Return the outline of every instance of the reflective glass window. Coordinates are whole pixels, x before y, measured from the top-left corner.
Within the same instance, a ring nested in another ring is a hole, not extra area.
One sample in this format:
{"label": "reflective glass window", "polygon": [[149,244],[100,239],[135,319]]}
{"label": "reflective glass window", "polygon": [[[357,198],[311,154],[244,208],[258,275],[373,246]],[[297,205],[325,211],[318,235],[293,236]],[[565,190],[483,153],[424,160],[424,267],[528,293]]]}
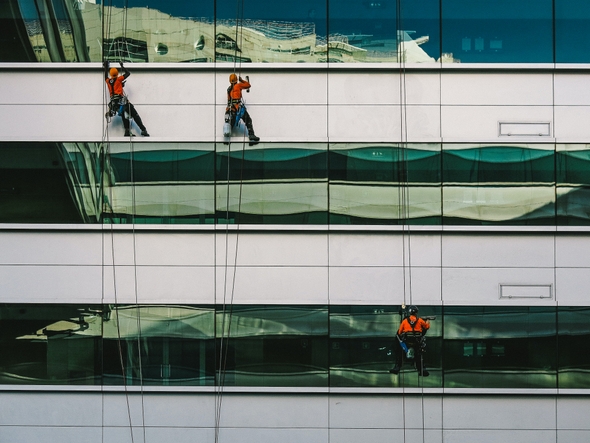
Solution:
{"label": "reflective glass window", "polygon": [[[207,0],[195,2],[154,0],[111,0],[105,3],[104,22],[105,31],[104,48],[105,59],[116,61],[150,62],[214,62],[215,51],[214,0]],[[101,30],[95,28],[94,5],[85,4],[82,13],[83,17],[88,17],[84,22],[87,27],[87,40],[98,41],[88,37],[100,37]],[[97,56],[92,53],[92,60]],[[100,7],[100,0],[96,6]]]}
{"label": "reflective glass window", "polygon": [[563,225],[586,225],[590,224],[590,215],[587,209],[590,204],[590,177],[588,173],[590,169],[590,145],[586,144],[559,144],[556,146],[557,208],[557,216],[558,224]]}
{"label": "reflective glass window", "polygon": [[111,143],[104,164],[105,201],[109,203],[103,215],[105,222],[124,223],[214,223],[214,148],[212,144],[173,143],[143,144],[133,147],[128,143]]}
{"label": "reflective glass window", "polygon": [[402,319],[400,306],[330,306],[330,387],[386,387],[409,386],[440,386],[442,382],[441,361],[442,328],[439,307],[420,307],[420,316],[438,315],[439,322],[433,320],[426,337],[427,346],[423,355],[425,368],[431,374],[422,380],[418,376],[412,360],[404,358],[401,371],[397,376],[388,372],[396,363],[396,354],[402,350],[396,336],[397,330]]}
{"label": "reflective glass window", "polygon": [[217,348],[219,357],[218,372],[218,383],[227,386],[294,386],[319,387],[328,385],[328,308],[321,306],[259,306],[235,306],[218,308],[217,329]]}
{"label": "reflective glass window", "polygon": [[323,144],[299,144],[287,145],[275,143],[271,144],[260,144],[253,147],[236,149],[234,145],[218,145],[216,168],[217,182],[217,214],[219,223],[254,223],[327,224],[328,189],[327,168],[327,146]]}
{"label": "reflective glass window", "polygon": [[590,36],[587,30],[587,26],[590,19],[590,3],[585,0],[555,0],[555,55],[557,63],[590,63],[590,55],[587,48],[590,47]]}
{"label": "reflective glass window", "polygon": [[154,306],[118,305],[105,308],[103,327],[104,353],[104,384],[111,385],[204,385],[213,385],[215,361],[214,328],[215,315],[213,307],[183,306]]}
{"label": "reflective glass window", "polygon": [[420,224],[440,224],[441,206],[440,175],[441,158],[440,144],[411,144],[403,146],[380,144],[331,144],[329,160],[330,168],[330,222],[336,224],[395,224],[399,223]]}
{"label": "reflective glass window", "polygon": [[556,309],[551,307],[495,307],[484,306],[480,307],[445,307],[444,330],[444,386],[462,388],[556,388],[557,366]]}
{"label": "reflective glass window", "polygon": [[[329,28],[328,49],[326,61],[338,63],[347,62],[393,62],[426,63],[440,60],[440,41],[439,0],[427,0],[419,2],[408,0],[329,0]],[[318,50],[324,49],[318,46]]]}
{"label": "reflective glass window", "polygon": [[507,0],[442,0],[442,53],[451,54],[455,62],[470,63],[553,63],[553,0],[521,0],[517,1]]}
{"label": "reflective glass window", "polygon": [[558,376],[559,388],[566,389],[586,389],[590,388],[590,357],[589,353],[585,351],[590,340],[590,308],[586,307],[559,307],[558,312],[558,323],[559,327],[558,332],[559,372]]}
{"label": "reflective glass window", "polygon": [[240,2],[233,0],[217,0],[216,11],[215,55],[218,62],[280,62],[284,63],[319,62],[323,56],[318,54],[319,46],[326,36],[326,0],[304,0],[296,2],[279,2],[272,0],[251,0]]}
{"label": "reflective glass window", "polygon": [[543,225],[555,223],[555,168],[554,145],[470,145],[444,144],[443,149],[443,224],[530,224]]}
{"label": "reflective glass window", "polygon": [[102,308],[93,305],[4,304],[0,306],[0,384],[26,384],[95,385],[101,383],[102,364],[101,349],[102,321]]}
{"label": "reflective glass window", "polygon": [[80,158],[63,143],[0,143],[0,206],[0,223],[81,223],[85,220],[89,221],[96,220],[96,212],[89,209],[88,219],[80,201],[71,197],[80,197],[80,188],[76,183],[85,182],[84,187],[89,189],[88,178],[83,171],[81,176],[76,176],[75,170],[80,163]]}

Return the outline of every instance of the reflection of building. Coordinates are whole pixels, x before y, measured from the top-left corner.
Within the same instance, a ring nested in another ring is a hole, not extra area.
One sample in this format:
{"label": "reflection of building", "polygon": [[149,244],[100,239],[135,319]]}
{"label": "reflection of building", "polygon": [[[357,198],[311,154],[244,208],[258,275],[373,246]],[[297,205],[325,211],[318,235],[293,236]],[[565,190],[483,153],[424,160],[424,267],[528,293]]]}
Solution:
{"label": "reflection of building", "polygon": [[[127,33],[119,32],[124,18],[113,11],[111,35],[102,43],[99,6],[79,1],[82,28],[67,20],[35,25],[19,48],[29,61],[91,61],[95,63],[2,63],[0,154],[0,430],[1,441],[97,441],[258,442],[457,441],[578,441],[588,441],[589,430],[583,420],[588,404],[590,360],[584,351],[589,337],[588,256],[590,131],[587,124],[586,73],[571,66],[521,65],[411,64],[435,59],[418,50],[423,38],[402,32],[408,64],[362,64],[380,51],[390,63],[398,52],[367,33],[343,33],[322,43],[311,26],[287,21],[249,20],[238,45],[233,23],[173,18],[152,8],[129,9]],[[150,128],[151,138],[123,139],[120,118],[106,127],[101,47],[115,60],[124,58],[133,74],[125,87]],[[409,363],[399,376],[391,375],[393,336],[402,303],[417,303],[423,315],[434,315],[425,360],[431,376],[420,379]],[[239,129],[227,146],[220,135],[230,63],[150,63],[180,61],[231,61],[238,51],[253,85],[245,97],[263,142],[248,147]],[[351,63],[267,64],[261,61],[323,61],[330,59]],[[358,2],[362,7],[384,12],[392,2]],[[89,51],[80,50],[81,28]],[[468,41],[472,53],[482,42]]]}
{"label": "reflection of building", "polygon": [[[361,41],[356,36],[332,35],[328,38],[316,36],[313,23],[246,20],[240,23],[239,42],[236,42],[236,22],[230,20],[214,23],[209,19],[185,19],[174,17],[154,9],[105,7],[104,13],[108,20],[106,31],[102,28],[101,5],[85,4],[85,8],[71,8],[71,16],[66,19],[57,19],[57,29],[40,26],[45,21],[40,18],[26,22],[29,37],[38,61],[100,61],[102,56],[100,42],[104,31],[106,37],[104,43],[105,55],[108,59],[138,62],[210,62],[215,61],[276,62],[396,62],[399,54],[404,54],[404,62],[434,62],[433,58],[428,56],[418,45],[428,41],[428,36],[413,40],[407,32],[400,31],[400,38],[374,44],[368,34]],[[388,51],[369,51],[363,48],[384,47],[387,42]]]}

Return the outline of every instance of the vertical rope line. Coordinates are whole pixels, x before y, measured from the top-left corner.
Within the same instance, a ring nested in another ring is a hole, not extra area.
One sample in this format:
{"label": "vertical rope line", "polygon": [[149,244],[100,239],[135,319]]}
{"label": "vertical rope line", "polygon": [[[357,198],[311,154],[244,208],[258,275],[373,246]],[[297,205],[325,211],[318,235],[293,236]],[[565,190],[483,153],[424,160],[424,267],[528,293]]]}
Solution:
{"label": "vertical rope line", "polygon": [[[134,437],[129,396],[126,374],[126,368],[123,356],[121,332],[120,327],[120,319],[117,313],[117,345],[122,374],[128,422],[129,426],[131,442],[134,443]],[[108,120],[106,124],[103,121],[103,136],[101,153],[103,160],[103,165],[101,185],[104,187],[105,179],[105,173],[107,166],[107,159],[110,152],[110,142]],[[118,307],[118,297],[116,273],[115,248],[114,241],[114,221],[111,214],[110,232],[111,244],[111,256],[113,276],[114,305]],[[105,22],[107,23],[106,30],[106,36],[110,39],[110,32],[112,21],[112,0],[109,0],[109,7],[108,20],[105,19],[105,4],[102,5],[103,29],[101,48],[103,63],[106,59],[104,52],[105,30]],[[112,206],[110,204],[113,200],[112,188],[110,185],[108,190],[110,213],[113,214]],[[107,91],[103,95],[103,106],[106,107]],[[104,408],[103,410],[103,441],[104,439]],[[103,395],[103,409],[104,407],[104,393]],[[104,326],[103,328],[103,341],[104,339]],[[102,230],[103,235],[104,240],[104,230]],[[102,217],[103,221],[104,224],[104,217]]]}
{"label": "vertical rope line", "polygon": [[[219,379],[216,387],[215,434],[215,442],[219,442],[220,425],[222,404],[229,348],[229,340],[231,332],[231,322],[233,314],[233,303],[235,291],[235,284],[237,268],[237,262],[239,238],[239,219],[241,208],[243,177],[245,142],[245,133],[242,144],[241,173],[238,200],[238,208],[236,216],[237,223],[234,259],[230,297],[229,319],[227,317],[227,339],[225,339],[228,283],[229,249],[229,222],[230,202],[231,180],[231,135],[228,144],[227,167],[226,221],[225,238],[225,252],[223,298],[221,332],[219,354]],[[238,55],[238,40],[241,43],[243,14],[243,0],[236,0],[236,28],[234,52],[234,64],[233,71],[235,75]],[[239,70],[241,71],[241,57]],[[239,125],[239,120],[234,123]],[[238,39],[238,31],[241,38]]]}

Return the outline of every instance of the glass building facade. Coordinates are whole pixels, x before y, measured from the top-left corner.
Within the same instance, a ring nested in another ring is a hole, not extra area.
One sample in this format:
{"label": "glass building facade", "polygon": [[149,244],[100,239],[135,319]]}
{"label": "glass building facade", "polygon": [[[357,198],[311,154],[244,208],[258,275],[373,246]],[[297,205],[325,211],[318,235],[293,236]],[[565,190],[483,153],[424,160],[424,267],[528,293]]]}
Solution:
{"label": "glass building facade", "polygon": [[[585,0],[521,0],[517,2],[506,0],[425,0],[418,2],[407,0],[307,0],[280,4],[270,0],[251,0],[242,3],[228,0],[187,1],[139,0],[65,1],[5,0],[0,10],[3,33],[19,37],[4,40],[0,53],[0,62],[82,62],[107,60],[158,63],[194,62],[203,63],[225,62],[300,63],[376,63],[391,62],[426,63],[589,63],[590,57],[587,48],[590,44],[586,23],[590,17],[590,5]],[[244,27],[236,32],[236,22]]]}
{"label": "glass building facade", "polygon": [[269,143],[232,151],[223,143],[144,143],[130,151],[129,143],[110,143],[109,148],[99,143],[0,143],[0,187],[5,205],[0,217],[1,223],[103,223],[208,224],[212,223],[342,225],[380,224],[453,225],[589,225],[590,216],[584,208],[590,205],[589,180],[590,149],[587,144],[445,144]]}
{"label": "glass building facade", "polygon": [[373,388],[411,386],[458,388],[479,388],[590,389],[590,357],[582,351],[590,337],[590,307],[472,306],[421,306],[420,315],[436,317],[428,333],[424,363],[431,375],[421,380],[409,359],[405,361],[399,376],[390,374],[397,345],[395,335],[400,319],[399,306],[235,305],[231,306],[143,305],[2,304],[0,308],[0,383],[7,384],[202,386],[315,387],[358,387]]}

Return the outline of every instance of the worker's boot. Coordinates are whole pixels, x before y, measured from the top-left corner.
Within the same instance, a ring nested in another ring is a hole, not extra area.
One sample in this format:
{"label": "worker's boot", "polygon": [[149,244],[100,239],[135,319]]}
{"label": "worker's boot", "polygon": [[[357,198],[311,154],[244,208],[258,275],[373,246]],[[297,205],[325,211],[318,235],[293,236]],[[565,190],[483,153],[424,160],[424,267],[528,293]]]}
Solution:
{"label": "worker's boot", "polygon": [[250,146],[258,144],[258,143],[260,140],[260,138],[256,136],[253,130],[254,129],[249,129],[248,134],[249,132],[249,144]]}

